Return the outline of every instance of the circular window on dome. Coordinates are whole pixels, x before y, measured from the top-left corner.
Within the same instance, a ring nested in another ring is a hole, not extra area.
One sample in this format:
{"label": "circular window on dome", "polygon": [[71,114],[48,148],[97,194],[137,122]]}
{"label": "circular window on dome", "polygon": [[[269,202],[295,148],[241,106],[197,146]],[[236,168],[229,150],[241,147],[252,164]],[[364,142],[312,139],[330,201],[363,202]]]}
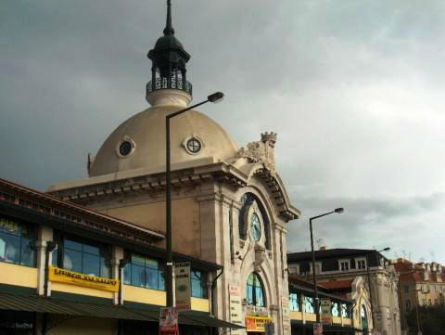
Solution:
{"label": "circular window on dome", "polygon": [[195,136],[193,136],[188,138],[184,141],[183,145],[186,151],[191,154],[198,154],[201,150],[203,146],[201,140]]}
{"label": "circular window on dome", "polygon": [[119,144],[116,149],[117,154],[122,158],[129,156],[134,150],[135,146],[134,141],[127,137],[125,137]]}

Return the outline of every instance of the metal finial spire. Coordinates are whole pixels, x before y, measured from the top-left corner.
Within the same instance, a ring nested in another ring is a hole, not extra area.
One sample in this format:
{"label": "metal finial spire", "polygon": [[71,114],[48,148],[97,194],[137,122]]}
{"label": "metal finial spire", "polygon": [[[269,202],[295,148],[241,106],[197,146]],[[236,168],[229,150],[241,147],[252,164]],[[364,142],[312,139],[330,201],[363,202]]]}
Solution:
{"label": "metal finial spire", "polygon": [[172,26],[171,9],[171,0],[167,0],[167,13],[166,26],[163,31],[164,35],[172,35],[174,34],[174,30]]}

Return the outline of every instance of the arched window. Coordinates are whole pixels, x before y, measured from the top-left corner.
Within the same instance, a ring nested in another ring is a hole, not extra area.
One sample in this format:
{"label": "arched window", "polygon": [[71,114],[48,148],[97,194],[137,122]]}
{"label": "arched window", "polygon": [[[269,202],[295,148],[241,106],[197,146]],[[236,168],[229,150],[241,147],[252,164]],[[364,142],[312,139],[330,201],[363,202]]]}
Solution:
{"label": "arched window", "polygon": [[254,306],[260,307],[264,307],[265,305],[265,297],[264,292],[263,285],[260,278],[259,277],[256,273],[251,273],[248,278],[246,288],[246,299],[248,304]]}

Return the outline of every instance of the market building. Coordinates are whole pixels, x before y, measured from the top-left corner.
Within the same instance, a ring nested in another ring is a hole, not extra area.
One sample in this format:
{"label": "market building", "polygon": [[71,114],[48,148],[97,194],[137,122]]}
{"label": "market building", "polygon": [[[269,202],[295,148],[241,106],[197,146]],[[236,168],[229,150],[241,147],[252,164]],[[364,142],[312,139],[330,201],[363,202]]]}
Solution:
{"label": "market building", "polygon": [[[290,333],[290,322],[283,301],[287,301],[288,293],[286,249],[287,223],[299,217],[299,212],[290,202],[285,187],[276,170],[274,154],[278,134],[270,132],[259,133],[259,139],[239,148],[224,129],[208,117],[196,110],[191,110],[171,120],[171,142],[173,250],[208,263],[221,265],[221,270],[209,268],[199,274],[201,282],[206,284],[213,303],[209,308],[217,318],[247,327],[237,333],[264,332],[266,324],[273,323],[276,335]],[[151,107],[133,116],[115,129],[104,142],[97,154],[88,159],[88,179],[53,184],[48,193],[62,200],[71,202],[132,223],[142,229],[165,232],[165,208],[166,116],[190,105],[192,98],[192,85],[188,80],[186,65],[190,56],[176,37],[172,22],[170,2],[164,32],[148,55],[152,63],[151,78],[146,87],[146,97]],[[153,242],[157,248],[166,248],[164,239]],[[129,259],[123,254],[116,256],[116,262]],[[130,265],[137,266],[137,260],[130,257]],[[140,293],[139,297],[142,301],[146,297]],[[124,270],[123,279],[129,280]],[[132,287],[141,284],[133,281]]]}
{"label": "market building", "polygon": [[[0,179],[0,334],[128,334],[157,334],[160,307],[165,306],[165,296],[163,275],[166,251],[154,245],[165,238],[163,234],[68,202],[62,201],[43,193]],[[217,328],[235,326],[211,316],[211,295],[207,284],[202,277],[204,273],[221,270],[222,266],[177,253],[173,258],[178,262],[190,262],[192,270],[191,287],[191,311],[180,314],[179,319],[181,334],[210,334]]]}
{"label": "market building", "polygon": [[[313,334],[314,325],[316,321],[315,304],[315,296],[313,283],[302,279],[294,275],[289,275],[289,305],[292,335],[309,334]],[[360,333],[361,329],[354,326],[353,312],[354,308],[354,295],[351,300],[346,294],[333,294],[323,286],[318,285],[318,296],[323,305],[329,305],[327,315],[321,315],[321,320],[323,324],[323,332],[326,334],[338,335],[345,334],[355,334]]]}
{"label": "market building", "polygon": [[[315,251],[315,271],[318,283],[332,294],[342,295],[354,301],[354,309],[352,317],[354,321],[354,327],[360,329],[363,334],[367,334],[374,330],[386,335],[397,335],[401,334],[399,305],[398,300],[398,275],[393,266],[379,251],[362,249],[323,249]],[[309,281],[312,277],[312,269],[311,252],[288,253],[288,264],[290,273],[298,276]]]}

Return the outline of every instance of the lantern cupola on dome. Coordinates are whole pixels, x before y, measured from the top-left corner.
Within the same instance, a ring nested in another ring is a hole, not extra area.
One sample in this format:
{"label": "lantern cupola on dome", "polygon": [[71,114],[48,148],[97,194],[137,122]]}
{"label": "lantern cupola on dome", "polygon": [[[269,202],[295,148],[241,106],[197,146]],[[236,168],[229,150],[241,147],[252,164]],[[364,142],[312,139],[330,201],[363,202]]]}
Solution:
{"label": "lantern cupola on dome", "polygon": [[153,49],[149,51],[147,56],[152,62],[152,79],[147,83],[146,90],[146,97],[148,102],[152,105],[156,105],[159,99],[159,94],[155,94],[161,90],[174,90],[182,92],[170,92],[170,94],[182,94],[186,99],[188,104],[191,100],[192,92],[192,85],[186,80],[186,64],[191,56],[186,52],[181,43],[175,36],[175,31],[172,25],[171,4],[171,0],[167,0],[167,13],[166,26],[163,31],[164,35],[158,39]]}

